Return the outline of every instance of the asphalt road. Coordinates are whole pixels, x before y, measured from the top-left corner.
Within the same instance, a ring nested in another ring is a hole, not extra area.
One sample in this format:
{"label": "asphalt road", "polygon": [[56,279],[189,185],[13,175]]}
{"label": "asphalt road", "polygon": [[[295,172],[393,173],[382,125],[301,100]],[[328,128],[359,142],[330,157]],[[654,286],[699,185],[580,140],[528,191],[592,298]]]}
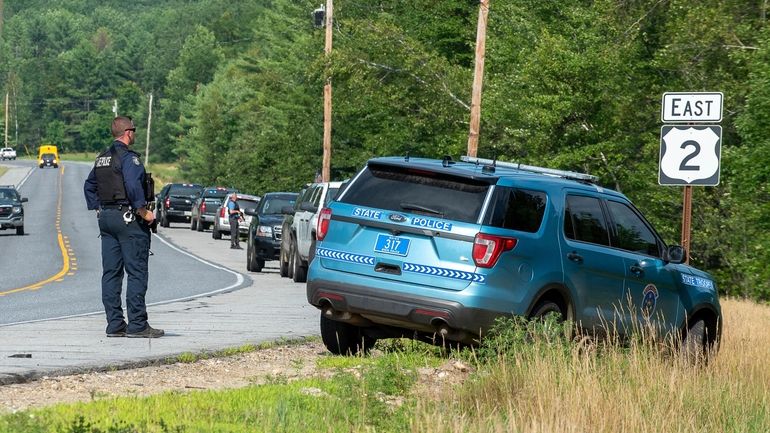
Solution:
{"label": "asphalt road", "polygon": [[[95,212],[87,210],[83,194],[83,183],[90,169],[90,164],[65,162],[57,169],[39,169],[30,161],[3,162],[13,168],[0,181],[4,183],[11,178],[15,184],[23,182],[19,190],[22,196],[30,199],[25,205],[25,236],[17,236],[13,230],[0,231],[0,325],[65,317],[103,311],[100,292],[101,265],[99,232]],[[164,303],[247,286],[250,282],[249,277],[202,261],[182,251],[161,238],[154,236],[152,241],[150,263],[150,289],[147,295],[148,304]]]}

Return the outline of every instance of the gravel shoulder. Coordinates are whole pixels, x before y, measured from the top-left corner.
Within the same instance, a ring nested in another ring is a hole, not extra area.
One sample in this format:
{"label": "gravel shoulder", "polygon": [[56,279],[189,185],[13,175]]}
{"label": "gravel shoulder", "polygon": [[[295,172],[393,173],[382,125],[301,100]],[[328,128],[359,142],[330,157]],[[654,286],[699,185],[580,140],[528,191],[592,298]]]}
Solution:
{"label": "gravel shoulder", "polygon": [[62,403],[70,403],[121,396],[145,396],[170,391],[188,392],[195,390],[214,390],[262,384],[272,377],[280,377],[292,380],[317,374],[316,360],[328,353],[321,342],[307,342],[298,344],[288,344],[231,356],[210,358],[187,363],[179,362],[133,369],[52,377],[47,377],[28,383],[0,386],[0,414]]}

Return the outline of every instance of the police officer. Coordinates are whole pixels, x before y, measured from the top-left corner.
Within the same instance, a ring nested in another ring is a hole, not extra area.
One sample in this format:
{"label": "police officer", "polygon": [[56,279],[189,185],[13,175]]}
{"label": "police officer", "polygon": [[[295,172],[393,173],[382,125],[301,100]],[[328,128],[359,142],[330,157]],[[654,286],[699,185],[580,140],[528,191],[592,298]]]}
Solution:
{"label": "police officer", "polygon": [[[93,168],[84,184],[84,191],[88,209],[97,211],[102,247],[102,298],[107,320],[106,333],[108,337],[156,338],[164,335],[164,330],[152,328],[148,323],[145,299],[148,282],[148,264],[150,241],[150,225],[154,220],[154,215],[147,207],[145,190],[145,170],[138,154],[129,147],[134,143],[136,128],[129,117],[116,117],[112,123],[112,134],[115,139],[111,146],[97,157]],[[128,274],[126,299],[128,324],[124,319],[121,303],[121,294],[124,271]]]}
{"label": "police officer", "polygon": [[237,193],[232,193],[227,204],[229,219],[231,242],[231,249],[242,249],[239,244],[239,222],[242,217],[240,208],[237,202]]}

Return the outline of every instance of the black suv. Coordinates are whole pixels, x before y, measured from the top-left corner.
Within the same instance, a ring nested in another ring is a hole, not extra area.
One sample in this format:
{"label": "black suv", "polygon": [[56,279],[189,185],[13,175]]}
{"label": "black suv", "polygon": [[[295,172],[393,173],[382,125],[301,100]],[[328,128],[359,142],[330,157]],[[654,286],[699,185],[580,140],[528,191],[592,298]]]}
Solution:
{"label": "black suv", "polygon": [[11,229],[16,229],[16,235],[24,235],[24,211],[22,203],[27,202],[28,198],[22,198],[14,186],[10,185],[6,186],[0,186],[0,230]]}
{"label": "black suv", "polygon": [[193,203],[200,195],[203,189],[202,185],[193,184],[174,183],[165,185],[157,197],[156,204],[156,217],[159,221],[162,227],[169,227],[171,222],[190,222]]}
{"label": "black suv", "polygon": [[262,198],[259,205],[256,209],[246,209],[245,214],[252,216],[247,237],[247,271],[260,272],[264,266],[266,260],[275,260],[279,257],[282,231],[283,208],[294,206],[298,194],[285,192],[266,193]]}

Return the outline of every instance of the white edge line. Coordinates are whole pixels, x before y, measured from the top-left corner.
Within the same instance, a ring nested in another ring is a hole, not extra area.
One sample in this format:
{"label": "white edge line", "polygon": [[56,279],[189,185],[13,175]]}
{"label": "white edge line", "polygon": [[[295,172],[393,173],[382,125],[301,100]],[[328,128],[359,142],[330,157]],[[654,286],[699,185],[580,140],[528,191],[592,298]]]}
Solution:
{"label": "white edge line", "polygon": [[[225,271],[236,276],[236,283],[224,288],[205,293],[185,297],[146,304],[147,307],[167,304],[177,302],[181,302],[214,295],[229,291],[243,284],[245,279],[242,274],[224,267],[215,264],[207,261],[181,249],[173,245],[158,234],[154,234],[155,237],[175,251],[179,252],[213,268]],[[36,323],[50,321],[90,316],[100,314],[104,314],[104,311],[91,312],[41,319],[9,323],[5,324],[0,324],[0,328],[16,325]]]}
{"label": "white edge line", "polygon": [[30,168],[27,174],[22,180],[22,181],[17,184],[16,187],[17,190],[20,190],[24,184],[34,172],[35,171],[34,168]]}

